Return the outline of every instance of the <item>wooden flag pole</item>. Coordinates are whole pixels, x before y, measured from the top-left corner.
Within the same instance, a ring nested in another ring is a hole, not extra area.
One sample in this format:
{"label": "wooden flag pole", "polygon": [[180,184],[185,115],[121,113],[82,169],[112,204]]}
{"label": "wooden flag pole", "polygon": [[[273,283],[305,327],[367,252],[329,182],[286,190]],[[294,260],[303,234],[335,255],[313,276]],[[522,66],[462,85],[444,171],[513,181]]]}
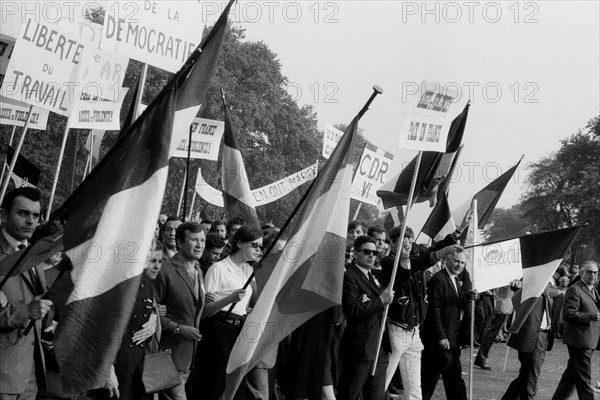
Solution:
{"label": "wooden flag pole", "polygon": [[182,215],[181,212],[183,197],[185,189],[185,183],[187,179],[187,169],[184,169],[184,176],[182,184],[181,189],[178,206],[177,211],[177,216],[181,216],[184,221],[185,219],[185,215]]}
{"label": "wooden flag pole", "polygon": [[362,202],[359,201],[359,203],[357,207],[353,218],[352,219],[352,220],[356,220],[358,217],[360,210],[361,210]]}
{"label": "wooden flag pole", "polygon": [[[407,204],[405,217],[402,226],[401,233],[398,240],[391,278],[388,287],[393,288],[402,250],[403,241],[407,226],[408,219],[413,201],[417,177],[422,157],[422,151],[419,151],[416,162],[411,182]],[[375,375],[380,349],[382,343],[383,335],[386,326],[386,322],[389,308],[389,304],[385,305],[378,338],[378,342],[371,372],[371,376]]]}
{"label": "wooden flag pole", "polygon": [[193,196],[192,194],[192,199],[188,215],[188,220],[192,220],[192,215],[195,203],[197,193],[196,192],[195,188],[194,186]]}
{"label": "wooden flag pole", "polygon": [[[190,125],[189,129],[188,144],[188,148],[186,162],[186,170],[184,180],[183,203],[183,216],[185,222],[185,217],[187,206],[187,201],[188,183],[189,173],[191,154],[191,145],[192,139],[193,125]],[[187,219],[191,219],[191,216]],[[191,207],[190,210],[191,213]]]}
{"label": "wooden flag pole", "polygon": [[54,177],[51,191],[46,212],[45,220],[48,221],[50,216],[54,199],[58,181],[62,163],[62,160],[64,153],[68,136],[69,127],[69,123],[70,117],[68,117],[66,123],[64,131],[60,150],[59,152],[58,161]]}
{"label": "wooden flag pole", "polygon": [[134,100],[134,104],[133,117],[131,123],[133,123],[138,117],[140,113],[140,107],[142,100],[144,89],[146,79],[147,77],[148,65],[149,64],[145,63],[142,65],[142,69],[139,82],[139,89],[136,95],[138,96]]}
{"label": "wooden flag pole", "polygon": [[[473,400],[473,372],[474,364],[473,359],[474,337],[475,311],[475,302],[471,300],[471,312],[470,331],[469,368],[469,400]],[[478,235],[477,231],[478,227],[477,199],[473,199],[471,206],[474,214],[473,217],[473,244],[479,244]],[[476,268],[475,267],[474,257],[473,256],[471,261],[472,269],[472,274],[471,278],[473,289],[476,281],[475,272]],[[473,254],[474,256],[474,249]]]}
{"label": "wooden flag pole", "polygon": [[0,191],[0,205],[3,200],[7,190],[9,181],[10,181],[10,176],[13,171],[20,153],[21,148],[24,142],[25,136],[27,132],[29,124],[30,116],[32,111],[33,105],[30,105],[26,118],[26,121],[19,141],[15,150],[13,154],[13,158],[10,165],[4,181],[3,181],[1,190]]}
{"label": "wooden flag pole", "polygon": [[70,192],[72,193],[74,189],[76,172],[77,168],[78,145],[79,141],[79,130],[76,131],[74,150],[73,153],[73,166],[72,170],[70,188]]}
{"label": "wooden flag pole", "polygon": [[[0,178],[0,182],[3,182],[4,180],[5,173],[7,168],[6,163],[7,165],[7,154],[5,154],[5,161],[2,167],[2,173]],[[13,140],[16,130],[17,125],[14,125],[12,131],[8,144],[8,145],[12,147],[12,144]]]}

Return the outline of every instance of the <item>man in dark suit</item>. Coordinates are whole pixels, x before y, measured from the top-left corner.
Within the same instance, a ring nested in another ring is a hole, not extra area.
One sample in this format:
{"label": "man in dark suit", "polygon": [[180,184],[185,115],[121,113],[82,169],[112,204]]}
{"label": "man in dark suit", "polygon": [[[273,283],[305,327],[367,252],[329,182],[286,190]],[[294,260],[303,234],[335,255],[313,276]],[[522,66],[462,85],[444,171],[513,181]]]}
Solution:
{"label": "man in dark suit", "polygon": [[[462,250],[458,249],[445,257],[445,267],[432,277],[427,289],[428,299],[428,308],[422,331],[422,339],[424,346],[422,357],[422,392],[424,400],[429,400],[432,396],[441,373],[447,398],[455,400],[467,400],[466,386],[461,374],[460,354],[461,352],[459,338],[460,326],[467,307],[468,300],[462,289],[462,283],[459,279],[459,275],[463,272],[466,261],[466,255]],[[470,286],[470,279],[466,286]]]}
{"label": "man in dark suit", "polygon": [[[2,289],[9,303],[0,311],[0,399],[35,399],[39,388],[45,388],[45,369],[43,353],[41,345],[41,320],[51,308],[52,301],[38,298],[47,290],[44,272],[40,265],[32,269],[9,278]],[[38,223],[40,214],[40,192],[36,189],[28,187],[16,189],[7,193],[3,201],[1,212],[3,223],[0,233],[0,259],[25,248]],[[24,332],[31,321],[36,321],[26,336]]]}
{"label": "man in dark suit", "polygon": [[569,361],[556,390],[552,398],[554,400],[566,400],[577,390],[579,400],[594,399],[594,393],[591,382],[591,359],[594,351],[598,346],[600,335],[600,300],[599,295],[595,287],[598,279],[598,264],[594,261],[585,261],[582,266],[581,279],[567,290],[563,304],[563,318],[566,323],[564,334],[564,343],[568,345]]}
{"label": "man in dark suit", "polygon": [[340,347],[340,354],[342,362],[342,368],[338,386],[338,400],[354,400],[362,397],[366,400],[383,400],[385,391],[385,375],[388,361],[389,345],[389,337],[385,333],[380,351],[375,376],[371,377],[370,374],[377,350],[378,338],[385,305],[390,304],[393,299],[393,290],[382,286],[383,279],[380,271],[372,269],[378,254],[375,240],[367,236],[359,236],[354,243],[355,261],[345,273],[343,286],[342,307],[347,319],[347,326],[342,337]]}
{"label": "man in dark suit", "polygon": [[[510,336],[508,346],[517,350],[521,366],[518,377],[512,381],[501,400],[528,400],[534,398],[537,390],[537,383],[547,349],[551,350],[553,340],[551,328],[552,292],[557,295],[558,291],[548,286],[545,292],[536,299],[532,310],[517,333]],[[511,300],[518,316],[522,293],[520,289]]]}
{"label": "man in dark suit", "polygon": [[162,398],[182,400],[186,400],[185,384],[188,379],[197,343],[201,338],[199,331],[199,324],[204,305],[204,284],[203,275],[198,263],[204,249],[206,236],[201,224],[193,222],[185,222],[177,227],[176,234],[177,245],[180,251],[164,263],[154,282],[155,296],[158,303],[166,306],[166,316],[160,318],[163,329],[160,348],[171,350],[173,360],[179,372],[182,384],[174,388],[160,393]]}

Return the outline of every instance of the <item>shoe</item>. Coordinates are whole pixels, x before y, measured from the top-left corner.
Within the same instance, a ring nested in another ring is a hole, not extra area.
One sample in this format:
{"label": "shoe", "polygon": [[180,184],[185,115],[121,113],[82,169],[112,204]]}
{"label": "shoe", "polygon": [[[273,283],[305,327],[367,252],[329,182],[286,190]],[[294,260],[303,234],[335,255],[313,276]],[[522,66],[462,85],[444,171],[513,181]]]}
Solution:
{"label": "shoe", "polygon": [[475,361],[474,364],[474,365],[479,367],[484,370],[488,371],[492,371],[494,369],[486,363],[486,364],[483,363],[479,361]]}

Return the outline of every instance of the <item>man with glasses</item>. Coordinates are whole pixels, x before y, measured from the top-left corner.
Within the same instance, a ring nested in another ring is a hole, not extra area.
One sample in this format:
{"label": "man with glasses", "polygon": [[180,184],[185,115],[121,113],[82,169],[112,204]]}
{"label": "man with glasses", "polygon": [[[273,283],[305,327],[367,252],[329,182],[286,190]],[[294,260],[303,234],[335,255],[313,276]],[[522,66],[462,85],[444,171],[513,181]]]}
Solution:
{"label": "man with glasses", "polygon": [[383,316],[384,307],[393,301],[393,290],[382,285],[381,271],[373,270],[378,251],[374,239],[367,236],[359,236],[354,243],[354,250],[355,260],[345,273],[344,278],[342,300],[342,307],[347,319],[347,326],[342,337],[340,347],[340,354],[342,361],[342,368],[338,386],[338,400],[353,400],[358,399],[362,396],[365,400],[383,399],[385,390],[385,374],[388,362],[389,344],[389,338],[386,331],[383,339],[375,374],[371,378],[370,373],[377,350],[379,332]]}
{"label": "man with glasses", "polygon": [[563,304],[563,317],[566,323],[564,334],[564,343],[568,346],[569,358],[568,363],[552,399],[557,400],[569,399],[576,389],[579,400],[595,399],[591,381],[591,360],[594,350],[598,345],[600,337],[600,298],[596,286],[598,279],[598,263],[594,261],[585,261],[582,266],[581,279],[567,290]]}

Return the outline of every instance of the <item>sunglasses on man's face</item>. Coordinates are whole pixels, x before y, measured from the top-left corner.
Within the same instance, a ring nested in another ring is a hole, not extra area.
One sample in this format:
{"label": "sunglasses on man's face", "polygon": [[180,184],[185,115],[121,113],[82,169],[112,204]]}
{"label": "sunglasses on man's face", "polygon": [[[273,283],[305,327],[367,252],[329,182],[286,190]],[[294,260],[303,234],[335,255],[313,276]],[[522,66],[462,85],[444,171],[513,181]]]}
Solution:
{"label": "sunglasses on man's face", "polygon": [[263,250],[264,248],[264,246],[262,244],[254,242],[249,242],[250,246],[254,249],[259,249]]}
{"label": "sunglasses on man's face", "polygon": [[362,250],[358,250],[363,253],[367,256],[371,255],[375,256],[379,253],[378,252],[377,250],[361,249]]}

